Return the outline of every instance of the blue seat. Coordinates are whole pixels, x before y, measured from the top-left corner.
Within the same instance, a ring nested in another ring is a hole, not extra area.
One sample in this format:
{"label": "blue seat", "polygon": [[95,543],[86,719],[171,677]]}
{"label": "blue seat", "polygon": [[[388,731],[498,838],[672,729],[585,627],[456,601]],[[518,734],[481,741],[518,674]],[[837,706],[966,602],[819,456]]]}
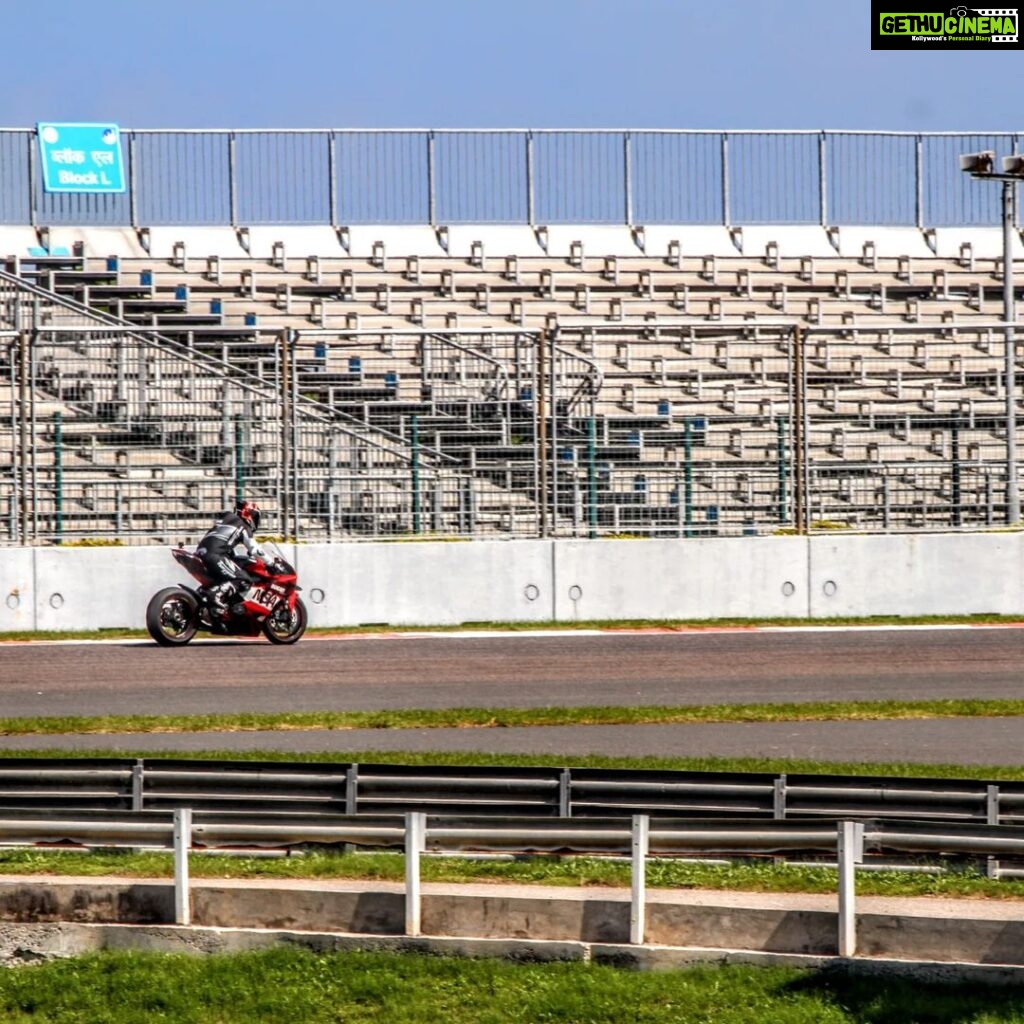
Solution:
{"label": "blue seat", "polygon": [[399,380],[397,372],[391,371],[386,373],[384,378],[385,388],[389,391],[395,393],[398,389]]}
{"label": "blue seat", "polygon": [[140,285],[147,287],[152,287],[153,283],[153,276],[151,270],[143,270],[140,274]]}
{"label": "blue seat", "polygon": [[119,258],[115,255],[113,256],[108,256],[106,262],[106,268],[108,272],[117,273],[119,270]]}
{"label": "blue seat", "polygon": [[222,315],[222,299],[218,298],[210,300],[210,314]]}
{"label": "blue seat", "polygon": [[327,356],[327,347],[326,342],[319,341],[314,344],[314,357],[319,360],[326,360]]}
{"label": "blue seat", "polygon": [[178,301],[183,301],[187,302],[189,294],[188,286],[184,284],[176,285],[175,292],[175,299]]}
{"label": "blue seat", "polygon": [[358,374],[362,373],[361,357],[357,356],[350,356],[348,362],[348,369],[349,373]]}
{"label": "blue seat", "polygon": [[244,325],[248,327],[253,327],[257,326],[257,314],[253,312],[248,312],[245,314]]}

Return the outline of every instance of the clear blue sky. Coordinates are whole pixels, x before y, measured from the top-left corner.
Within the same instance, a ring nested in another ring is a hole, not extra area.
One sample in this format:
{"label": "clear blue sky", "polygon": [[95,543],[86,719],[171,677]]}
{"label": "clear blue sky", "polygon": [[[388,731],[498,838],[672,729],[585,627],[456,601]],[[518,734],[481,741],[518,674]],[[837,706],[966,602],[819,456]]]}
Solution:
{"label": "clear blue sky", "polygon": [[5,5],[0,127],[27,127],[38,121],[113,121],[130,128],[207,127],[502,127],[829,128],[911,130],[1022,130],[1021,52],[871,52],[869,0],[373,0],[199,0],[12,3]]}

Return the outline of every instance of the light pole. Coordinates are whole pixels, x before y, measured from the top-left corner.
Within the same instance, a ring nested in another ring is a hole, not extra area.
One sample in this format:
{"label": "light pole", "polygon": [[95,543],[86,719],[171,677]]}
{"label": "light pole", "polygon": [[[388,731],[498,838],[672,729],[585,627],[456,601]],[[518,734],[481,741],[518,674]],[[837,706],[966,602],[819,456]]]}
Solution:
{"label": "light pole", "polygon": [[1006,522],[1013,526],[1020,522],[1020,499],[1017,472],[1016,437],[1016,385],[1014,328],[1015,310],[1013,276],[1012,237],[1016,216],[1017,182],[1024,177],[1024,157],[1015,155],[1002,158],[1003,173],[994,172],[995,154],[991,150],[960,156],[960,169],[977,179],[1002,181],[1003,275],[1003,292],[1005,332],[1004,361],[1006,424],[1007,437],[1006,450]]}

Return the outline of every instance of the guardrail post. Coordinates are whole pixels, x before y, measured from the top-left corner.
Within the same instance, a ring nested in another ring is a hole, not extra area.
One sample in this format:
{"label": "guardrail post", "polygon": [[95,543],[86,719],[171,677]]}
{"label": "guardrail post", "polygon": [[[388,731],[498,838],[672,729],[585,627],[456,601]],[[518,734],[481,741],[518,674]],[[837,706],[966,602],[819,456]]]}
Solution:
{"label": "guardrail post", "polygon": [[838,939],[839,955],[843,957],[852,957],[856,955],[855,873],[855,865],[863,860],[864,827],[862,823],[845,821],[838,823],[837,852],[839,881],[838,898]]}
{"label": "guardrail post", "polygon": [[561,771],[559,782],[559,817],[570,817],[572,812],[571,803],[571,770],[566,768]]}
{"label": "guardrail post", "polygon": [[176,925],[191,925],[191,917],[188,855],[192,841],[192,808],[179,807],[174,810],[173,840],[174,858],[174,889],[175,921]]}
{"label": "guardrail post", "polygon": [[132,793],[132,808],[133,812],[138,812],[143,810],[144,802],[144,761],[140,758],[132,767],[131,775]]}
{"label": "guardrail post", "polygon": [[[986,821],[988,825],[998,825],[1000,817],[1000,795],[998,785],[988,785],[986,792]],[[986,860],[986,874],[989,879],[998,880],[1000,875],[999,859],[989,856]]]}
{"label": "guardrail post", "polygon": [[630,944],[643,944],[645,933],[646,885],[646,863],[649,847],[649,815],[634,815],[632,819],[631,866]]}
{"label": "guardrail post", "polygon": [[782,774],[774,780],[773,789],[773,818],[777,820],[785,819],[786,815],[786,794],[787,778],[785,774]]}
{"label": "guardrail post", "polygon": [[425,812],[406,812],[405,819],[405,933],[409,937],[421,935],[421,895],[420,856],[425,846]]}
{"label": "guardrail post", "polygon": [[346,815],[356,815],[358,812],[358,764],[354,763],[349,765],[346,771],[345,794],[345,811]]}

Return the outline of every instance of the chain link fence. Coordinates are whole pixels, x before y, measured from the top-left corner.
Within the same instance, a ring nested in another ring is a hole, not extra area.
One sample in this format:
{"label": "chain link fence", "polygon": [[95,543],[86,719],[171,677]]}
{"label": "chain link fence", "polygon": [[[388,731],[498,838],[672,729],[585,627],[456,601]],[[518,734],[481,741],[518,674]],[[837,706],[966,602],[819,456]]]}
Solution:
{"label": "chain link fence", "polygon": [[762,535],[780,532],[979,529],[1005,524],[1013,511],[1008,502],[1007,418],[1020,404],[1007,402],[1007,353],[1016,372],[1023,354],[1020,328],[985,322],[831,327],[777,322],[620,324],[555,322],[546,330],[274,330],[200,346],[127,325],[4,274],[0,284],[0,542],[9,543],[192,542],[206,530],[212,515],[243,494],[262,504],[268,531],[302,540],[453,537],[463,538]]}

